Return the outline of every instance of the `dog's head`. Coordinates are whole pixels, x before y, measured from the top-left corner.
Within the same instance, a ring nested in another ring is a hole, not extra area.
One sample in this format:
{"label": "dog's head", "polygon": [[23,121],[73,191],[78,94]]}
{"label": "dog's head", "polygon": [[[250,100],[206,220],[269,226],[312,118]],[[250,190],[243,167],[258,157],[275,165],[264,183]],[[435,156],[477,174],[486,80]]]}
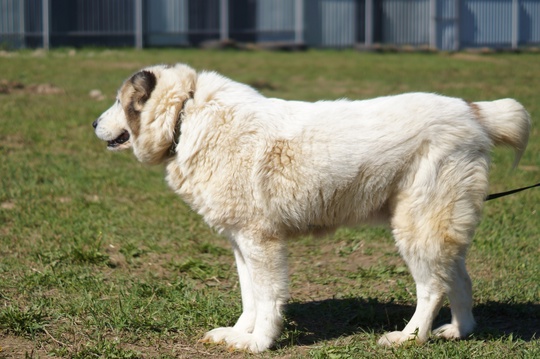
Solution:
{"label": "dog's head", "polygon": [[142,162],[153,164],[162,162],[170,156],[169,152],[175,140],[175,130],[184,102],[191,98],[195,90],[196,72],[186,65],[178,64],[174,66],[160,65],[146,68],[136,73],[126,80],[118,91],[115,103],[98,118],[93,124],[97,137],[107,142],[107,149],[117,151],[132,148],[137,158]]}

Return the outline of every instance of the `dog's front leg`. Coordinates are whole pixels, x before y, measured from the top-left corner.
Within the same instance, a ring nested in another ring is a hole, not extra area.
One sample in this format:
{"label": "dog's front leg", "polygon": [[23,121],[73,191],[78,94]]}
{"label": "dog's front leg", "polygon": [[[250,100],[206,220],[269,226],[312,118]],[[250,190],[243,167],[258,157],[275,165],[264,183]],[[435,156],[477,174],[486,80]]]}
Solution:
{"label": "dog's front leg", "polygon": [[287,258],[284,240],[274,237],[268,237],[257,235],[234,235],[232,239],[239,276],[242,296],[243,312],[234,327],[217,328],[207,333],[203,339],[204,342],[226,342],[230,348],[260,352],[265,350],[271,346],[280,333],[282,324],[281,308],[288,298],[288,281]]}
{"label": "dog's front leg", "polygon": [[245,259],[235,242],[233,241],[234,252],[241,290],[242,304],[242,313],[233,328],[239,332],[248,333],[252,333],[255,325],[257,315],[255,298],[254,295],[252,279]]}

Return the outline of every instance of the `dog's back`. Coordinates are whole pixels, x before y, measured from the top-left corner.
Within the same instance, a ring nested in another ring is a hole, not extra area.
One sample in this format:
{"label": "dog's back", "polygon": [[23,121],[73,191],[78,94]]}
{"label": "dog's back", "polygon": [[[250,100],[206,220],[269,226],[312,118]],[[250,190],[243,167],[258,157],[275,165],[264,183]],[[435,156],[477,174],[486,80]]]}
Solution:
{"label": "dog's back", "polygon": [[[413,93],[362,101],[324,101],[315,103],[275,100],[275,108],[269,109],[271,121],[282,123],[272,125],[266,135],[266,150],[256,160],[256,179],[253,183],[260,204],[267,210],[267,217],[298,231],[309,231],[313,228],[334,228],[340,225],[352,225],[366,221],[388,217],[401,192],[417,184],[427,189],[443,184],[459,187],[461,181],[467,181],[468,172],[462,179],[457,168],[447,173],[440,170],[452,164],[465,168],[470,165],[477,165],[482,177],[475,191],[487,195],[487,174],[490,148],[494,144],[510,144],[520,155],[526,146],[529,122],[528,115],[517,102],[510,100],[470,104],[460,99],[424,93]],[[496,106],[498,111],[489,111]]]}

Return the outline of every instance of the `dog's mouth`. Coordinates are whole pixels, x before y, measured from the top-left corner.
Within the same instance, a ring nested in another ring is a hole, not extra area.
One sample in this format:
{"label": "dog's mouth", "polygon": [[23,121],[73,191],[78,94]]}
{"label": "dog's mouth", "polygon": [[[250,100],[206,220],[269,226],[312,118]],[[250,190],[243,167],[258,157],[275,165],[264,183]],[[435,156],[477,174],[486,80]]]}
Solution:
{"label": "dog's mouth", "polygon": [[125,143],[130,139],[130,135],[128,131],[126,130],[124,130],[118,137],[113,140],[107,141],[107,147],[110,149],[114,149],[121,145]]}

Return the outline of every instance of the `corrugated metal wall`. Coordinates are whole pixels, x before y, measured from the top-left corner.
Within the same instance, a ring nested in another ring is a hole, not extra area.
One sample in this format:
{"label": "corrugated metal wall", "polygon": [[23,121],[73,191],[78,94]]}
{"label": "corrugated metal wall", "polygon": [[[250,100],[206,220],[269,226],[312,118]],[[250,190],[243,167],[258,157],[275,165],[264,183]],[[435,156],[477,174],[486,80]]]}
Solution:
{"label": "corrugated metal wall", "polygon": [[390,44],[419,46],[420,45],[429,45],[430,6],[429,0],[382,0],[382,38],[382,42]]}
{"label": "corrugated metal wall", "polygon": [[356,25],[357,21],[356,16],[356,1],[352,0],[327,0],[321,2],[321,23],[322,41],[321,45],[325,46],[342,47],[350,46],[356,42]]}
{"label": "corrugated metal wall", "polygon": [[50,38],[51,46],[76,46],[93,45],[105,43],[115,46],[134,46],[135,18],[135,4],[133,0],[49,0]]}
{"label": "corrugated metal wall", "polygon": [[439,0],[436,4],[435,15],[436,13],[435,34],[435,39],[430,42],[431,46],[443,50],[457,50],[459,47],[459,35],[460,37],[459,20],[460,16],[459,9],[460,0]]}
{"label": "corrugated metal wall", "polygon": [[195,45],[207,40],[219,39],[220,27],[220,0],[188,0],[188,17],[189,39],[189,43]]}
{"label": "corrugated metal wall", "polygon": [[38,47],[43,46],[42,0],[0,0],[0,45],[9,48]]}
{"label": "corrugated metal wall", "polygon": [[0,34],[2,34],[2,40],[7,46],[16,48],[24,45],[25,22],[24,13],[24,3],[18,0],[0,0]]}
{"label": "corrugated metal wall", "polygon": [[151,46],[184,46],[189,44],[188,35],[189,28],[188,17],[188,0],[154,0],[146,2],[145,7],[146,12],[145,33],[146,31],[145,43]]}
{"label": "corrugated metal wall", "polygon": [[[358,19],[357,4],[357,0],[304,0],[304,17],[306,26],[305,29],[305,41],[308,46],[323,47],[349,47],[353,45],[357,42],[357,25],[360,19]],[[363,25],[363,19],[361,21]]]}
{"label": "corrugated metal wall", "polygon": [[294,37],[295,21],[295,5],[294,1],[288,0],[257,0],[256,7],[256,28],[254,29],[257,33],[257,40],[262,42],[271,41],[293,41]]}
{"label": "corrugated metal wall", "polygon": [[519,15],[520,22],[519,33],[519,42],[523,44],[540,44],[540,0],[520,0]]}
{"label": "corrugated metal wall", "polygon": [[74,35],[94,35],[101,34],[114,36],[115,35],[129,35],[133,33],[134,29],[134,2],[131,0],[116,0],[112,1],[108,0],[50,0],[52,8],[51,16],[54,20],[52,24],[54,30],[56,25],[60,28],[66,21],[65,17],[70,18],[72,14],[65,10],[75,10],[76,16],[76,20],[71,30]]}
{"label": "corrugated metal wall", "polygon": [[26,46],[33,47],[43,46],[43,15],[42,0],[24,0],[24,11],[25,25],[24,30],[25,40]]}
{"label": "corrugated metal wall", "polygon": [[315,47],[350,47],[364,43],[368,46],[378,43],[402,46],[429,46],[444,50],[454,50],[470,47],[511,48],[540,45],[540,0],[0,0],[0,44],[15,47],[59,46],[81,46],[90,45],[113,46],[166,46],[197,45],[206,40],[232,39],[243,42],[279,42],[302,43]]}
{"label": "corrugated metal wall", "polygon": [[462,28],[461,45],[465,47],[510,47],[512,40],[512,0],[463,0],[461,8],[461,20]]}

